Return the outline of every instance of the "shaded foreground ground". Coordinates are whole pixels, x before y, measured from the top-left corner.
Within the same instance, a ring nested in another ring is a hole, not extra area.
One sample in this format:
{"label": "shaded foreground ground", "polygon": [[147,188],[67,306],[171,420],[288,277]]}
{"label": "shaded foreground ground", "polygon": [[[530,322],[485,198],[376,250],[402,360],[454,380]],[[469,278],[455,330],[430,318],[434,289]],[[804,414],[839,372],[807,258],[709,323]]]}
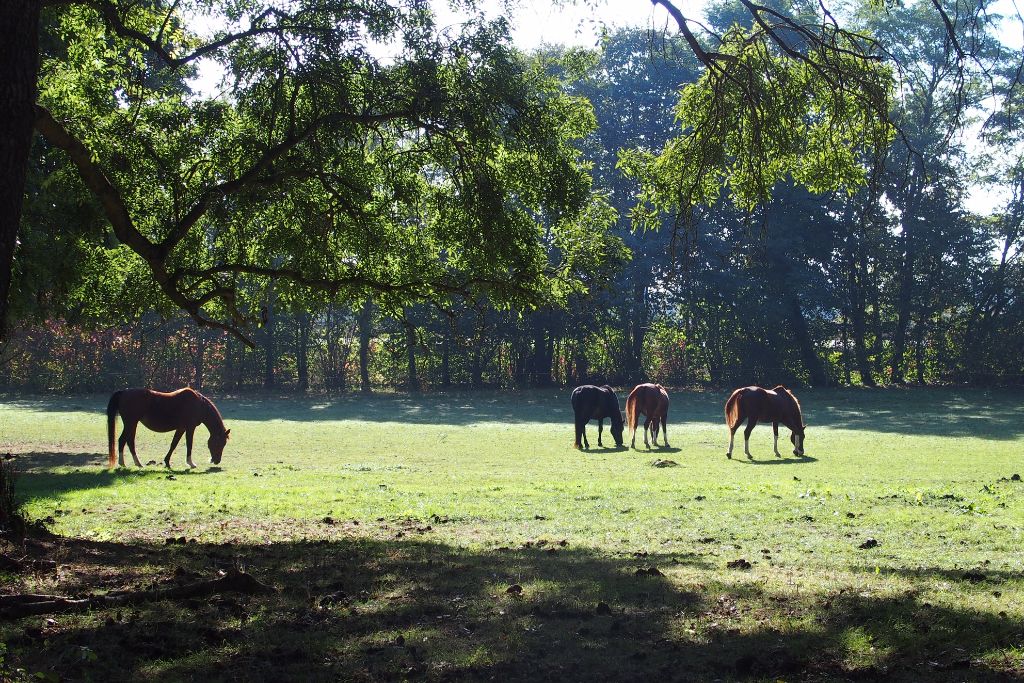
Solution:
{"label": "shaded foreground ground", "polygon": [[[44,673],[68,680],[762,680],[1015,680],[1024,678],[1024,483],[1020,482],[1023,411],[1019,393],[900,391],[800,392],[809,423],[808,458],[772,457],[770,428],[754,432],[755,461],[726,461],[718,395],[674,394],[670,450],[573,452],[565,392],[333,401],[282,399],[218,401],[235,436],[221,467],[168,473],[159,467],[111,472],[102,469],[104,397],[11,402],[0,408],[0,442],[18,464],[28,513],[57,533],[2,547],[9,556],[55,560],[56,569],[0,574],[3,591],[79,595],[187,584],[239,567],[278,590],[270,596],[220,595],[209,599],[169,600],[87,613],[0,620],[0,639],[7,647],[0,678]],[[163,457],[167,435],[146,435],[142,461]],[[675,461],[675,467],[651,467],[654,459]]]}
{"label": "shaded foreground ground", "polygon": [[[76,680],[146,679],[151,680],[592,680],[600,676],[613,680],[802,679],[1002,680],[1021,675],[1019,659],[993,657],[993,648],[1019,646],[1023,632],[1019,619],[928,602],[914,590],[878,590],[862,583],[811,594],[767,584],[739,570],[699,574],[709,567],[698,558],[614,556],[552,544],[480,552],[438,544],[413,528],[405,539],[382,541],[363,538],[250,546],[191,543],[181,546],[52,540],[29,543],[30,554],[59,559],[59,576],[33,579],[67,593],[183,583],[239,565],[280,591],[271,597],[220,595],[210,600],[172,601],[72,616],[36,617],[2,625],[4,637],[19,666]],[[997,592],[1009,578],[995,575],[979,578],[963,574],[946,577],[961,592]]]}

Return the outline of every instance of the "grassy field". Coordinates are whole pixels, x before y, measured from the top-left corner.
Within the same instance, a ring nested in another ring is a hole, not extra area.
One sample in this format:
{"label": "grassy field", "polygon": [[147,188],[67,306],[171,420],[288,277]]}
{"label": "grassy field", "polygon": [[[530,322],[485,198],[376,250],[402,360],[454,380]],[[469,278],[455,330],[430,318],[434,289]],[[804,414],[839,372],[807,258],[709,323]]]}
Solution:
{"label": "grassy field", "polygon": [[105,396],[5,400],[0,406],[0,453],[13,453],[26,512],[54,533],[5,552],[57,559],[57,571],[0,575],[5,590],[70,595],[181,584],[238,566],[279,590],[273,595],[154,602],[132,608],[0,622],[0,636],[7,648],[0,679],[19,668],[76,680],[591,680],[598,675],[613,680],[999,680],[1024,678],[1024,483],[1012,475],[1024,473],[1024,393],[946,389],[798,391],[805,412],[807,457],[774,458],[770,426],[756,428],[750,443],[755,459],[725,459],[724,393],[673,393],[668,448],[646,451],[596,447],[596,424],[588,428],[592,451],[573,451],[568,391],[328,398],[215,398],[232,435],[220,467],[209,466],[205,428],[197,431],[196,471],[185,471],[182,442],[168,472],[160,465],[171,435],[138,432],[143,470],[105,470]]}

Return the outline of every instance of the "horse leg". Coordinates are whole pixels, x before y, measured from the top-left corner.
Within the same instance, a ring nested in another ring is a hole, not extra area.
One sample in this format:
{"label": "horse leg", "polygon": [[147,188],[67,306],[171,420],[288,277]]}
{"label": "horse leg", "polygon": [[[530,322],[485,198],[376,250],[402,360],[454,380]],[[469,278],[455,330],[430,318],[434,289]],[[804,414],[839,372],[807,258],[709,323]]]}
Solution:
{"label": "horse leg", "polygon": [[644,441],[645,447],[649,450],[651,447],[648,438],[648,433],[650,426],[651,422],[651,418],[645,416],[644,429]]}
{"label": "horse leg", "polygon": [[750,434],[756,425],[758,420],[754,417],[750,417],[748,420],[748,424],[744,431],[744,439],[745,453],[749,459],[753,459],[749,449],[749,438]]}
{"label": "horse leg", "polygon": [[175,432],[169,450],[165,458],[165,467],[169,468],[170,464],[171,456],[179,442],[181,438],[185,431],[180,429]]}
{"label": "horse leg", "polygon": [[654,446],[658,446],[657,440],[660,428],[660,422],[658,417],[653,417],[651,422],[651,426],[652,442]]}
{"label": "horse leg", "polygon": [[185,430],[187,453],[187,457],[186,457],[189,468],[195,468],[196,466],[193,462],[191,456],[195,427],[190,427]]}
{"label": "horse leg", "polygon": [[[135,439],[138,423],[137,421],[129,425],[125,425],[125,429],[122,438],[126,442],[136,466],[141,467],[143,466],[136,453]],[[123,445],[122,448],[120,464],[124,466],[123,457]]]}
{"label": "horse leg", "polygon": [[603,418],[598,419],[598,431],[599,435],[598,442],[599,447],[603,447],[602,441],[603,423]]}
{"label": "horse leg", "polygon": [[774,452],[776,456],[781,458],[782,456],[777,447],[778,443],[778,422],[773,422],[772,424],[774,436]]}
{"label": "horse leg", "polygon": [[128,440],[128,434],[127,425],[123,425],[122,433],[118,439],[118,458],[119,462],[117,466],[121,467],[125,466],[124,459],[124,450]]}
{"label": "horse leg", "polygon": [[660,424],[663,436],[663,442],[665,448],[670,448],[669,444],[667,440],[667,413],[660,418]]}
{"label": "horse leg", "polygon": [[727,454],[727,458],[731,459],[734,445],[734,437],[736,432],[744,421],[748,419],[746,416],[741,416],[730,428],[730,435],[729,446]]}

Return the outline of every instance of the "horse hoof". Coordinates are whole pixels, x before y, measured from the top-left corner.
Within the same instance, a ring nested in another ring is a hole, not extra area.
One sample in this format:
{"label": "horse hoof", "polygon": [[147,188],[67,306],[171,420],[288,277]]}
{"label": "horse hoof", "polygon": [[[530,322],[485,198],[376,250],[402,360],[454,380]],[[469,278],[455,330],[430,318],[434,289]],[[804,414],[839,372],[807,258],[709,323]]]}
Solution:
{"label": "horse hoof", "polygon": [[732,455],[731,452],[729,453],[727,453],[726,456],[728,459],[732,459]]}

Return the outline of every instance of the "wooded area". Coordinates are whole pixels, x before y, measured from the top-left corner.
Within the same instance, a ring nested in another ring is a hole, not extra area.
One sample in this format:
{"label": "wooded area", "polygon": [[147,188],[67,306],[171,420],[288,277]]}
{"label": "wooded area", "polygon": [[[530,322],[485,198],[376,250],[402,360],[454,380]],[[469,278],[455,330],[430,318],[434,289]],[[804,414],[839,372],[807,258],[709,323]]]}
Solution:
{"label": "wooded area", "polygon": [[[511,46],[506,22],[478,19],[444,32],[418,2],[386,7],[334,1],[299,3],[294,12],[247,2],[219,17],[239,29],[203,43],[188,24],[200,13],[219,13],[220,2],[125,4],[105,2],[42,3],[37,115],[7,316],[10,329],[0,357],[7,389],[74,392],[136,385],[348,391],[379,388],[516,387],[648,380],[677,385],[753,383],[864,384],[913,382],[1010,383],[1024,382],[1024,277],[1021,257],[1024,198],[1019,140],[1020,55],[1002,45],[987,4],[938,12],[932,2],[857,7],[840,32],[814,3],[711,4],[707,30],[698,36],[619,29],[593,51],[554,47],[526,55]],[[195,64],[215,58],[226,72],[221,96],[194,91]],[[967,209],[969,194],[982,186],[1004,188],[1010,199],[984,216]],[[395,46],[397,59],[374,55],[366,38]],[[815,44],[794,25],[819,26]]]}

